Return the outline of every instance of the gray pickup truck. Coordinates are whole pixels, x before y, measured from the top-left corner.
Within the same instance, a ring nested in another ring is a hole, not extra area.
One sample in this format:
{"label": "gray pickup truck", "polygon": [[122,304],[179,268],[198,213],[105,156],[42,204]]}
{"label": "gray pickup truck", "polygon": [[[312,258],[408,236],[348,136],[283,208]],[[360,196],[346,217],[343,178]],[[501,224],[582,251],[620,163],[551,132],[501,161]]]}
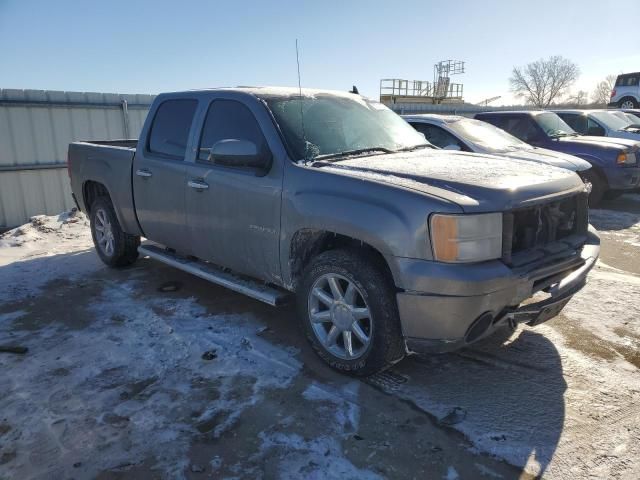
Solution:
{"label": "gray pickup truck", "polygon": [[574,172],[531,162],[500,159],[487,155],[439,150],[384,105],[351,93],[280,88],[229,88],[162,94],[153,102],[139,140],[72,143],[69,148],[69,169],[73,194],[80,209],[89,215],[97,253],[107,265],[118,267],[133,263],[140,253],[275,306],[296,295],[301,325],[317,353],[334,368],[363,376],[387,367],[412,352],[441,352],[463,347],[499,329],[523,322],[533,326],[554,317],[583,285],[599,254],[599,238],[588,222],[587,194],[583,183]]}

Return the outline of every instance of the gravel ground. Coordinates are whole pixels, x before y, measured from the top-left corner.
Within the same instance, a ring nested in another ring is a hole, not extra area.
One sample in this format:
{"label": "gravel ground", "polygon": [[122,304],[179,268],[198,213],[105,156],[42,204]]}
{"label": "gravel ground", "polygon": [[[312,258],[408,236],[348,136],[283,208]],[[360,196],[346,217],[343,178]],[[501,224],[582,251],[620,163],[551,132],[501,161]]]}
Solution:
{"label": "gravel ground", "polygon": [[40,217],[0,238],[0,343],[29,347],[27,354],[0,354],[0,478],[90,478],[113,479],[164,478],[494,478],[640,478],[640,195],[627,195],[594,211],[591,220],[603,235],[602,256],[587,285],[556,319],[535,328],[522,327],[453,354],[408,358],[389,371],[361,381],[334,373],[314,356],[297,327],[293,307],[271,308],[145,258],[131,268],[117,271],[104,268],[93,251],[85,218],[82,214]]}

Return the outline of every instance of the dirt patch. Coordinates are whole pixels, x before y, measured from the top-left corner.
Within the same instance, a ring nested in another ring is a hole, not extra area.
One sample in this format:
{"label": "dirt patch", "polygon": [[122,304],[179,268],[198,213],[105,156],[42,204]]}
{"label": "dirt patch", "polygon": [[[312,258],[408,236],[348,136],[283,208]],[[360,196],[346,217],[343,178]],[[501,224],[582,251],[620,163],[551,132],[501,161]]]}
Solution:
{"label": "dirt patch", "polygon": [[[553,323],[552,326],[555,330],[562,334],[569,347],[579,351],[594,358],[599,358],[608,361],[612,361],[621,357],[636,367],[640,369],[640,351],[636,348],[612,342],[597,336],[593,332],[574,323],[562,319]],[[622,328],[618,326],[618,331]]]}

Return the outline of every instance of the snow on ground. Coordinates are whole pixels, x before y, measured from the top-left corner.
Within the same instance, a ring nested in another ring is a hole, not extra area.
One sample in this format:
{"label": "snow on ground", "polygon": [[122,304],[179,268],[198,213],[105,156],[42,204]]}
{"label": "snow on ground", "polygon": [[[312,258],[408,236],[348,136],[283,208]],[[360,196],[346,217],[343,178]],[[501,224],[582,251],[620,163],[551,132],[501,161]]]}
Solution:
{"label": "snow on ground", "polygon": [[[266,340],[258,333],[263,325],[250,314],[209,314],[194,298],[172,299],[165,295],[139,296],[135,279],[119,285],[107,280],[100,294],[82,306],[93,320],[82,327],[54,324],[30,328],[27,309],[18,309],[0,314],[0,337],[11,338],[11,342],[38,345],[37,355],[0,357],[2,371],[21,373],[0,376],[1,467],[8,477],[59,478],[78,476],[92,477],[101,471],[156,459],[153,466],[179,479],[190,462],[189,444],[194,435],[205,432],[216,439],[226,434],[271,390],[286,390],[301,377],[302,366],[289,349]],[[640,278],[599,262],[584,290],[577,294],[558,318],[535,328],[523,327],[507,338],[493,338],[457,353],[403,361],[392,372],[408,381],[387,390],[389,394],[433,415],[445,428],[454,428],[470,439],[476,451],[490,454],[535,475],[543,473],[550,478],[637,478],[640,467]],[[278,478],[341,476],[352,478],[376,478],[378,474],[352,465],[339,439],[358,431],[360,382],[354,380],[339,390],[314,381],[301,395],[321,421],[316,435],[304,438],[296,431],[293,413],[257,433],[258,450],[247,460],[254,470],[243,470],[243,463],[232,465],[227,472],[258,473],[257,466],[274,459]],[[14,302],[39,292],[48,281],[61,278],[76,279],[103,268],[92,249],[86,218],[77,213],[35,218],[31,222],[0,237],[0,302]],[[602,232],[631,240],[638,235],[638,219],[632,214],[597,209],[591,219]],[[215,457],[206,466],[213,472],[221,467],[222,459]],[[446,474],[454,479],[459,475],[453,465]],[[64,262],[51,260],[64,253]],[[210,361],[201,357],[209,351]]]}
{"label": "snow on ground", "polygon": [[633,213],[610,210],[592,209],[590,212],[590,221],[601,233],[615,237],[625,242],[634,246],[640,247],[640,213]]}
{"label": "snow on ground", "polygon": [[[21,419],[3,438],[12,448],[5,455],[15,455],[3,470],[11,478],[68,478],[75,475],[92,478],[103,470],[124,469],[154,458],[152,467],[171,478],[182,478],[190,463],[188,452],[194,437],[204,433],[215,440],[234,428],[242,415],[261,401],[266,390],[287,389],[302,367],[290,348],[274,345],[260,337],[263,325],[250,315],[208,315],[195,299],[173,299],[160,296],[139,298],[134,281],[121,284],[108,284],[101,295],[85,306],[92,314],[92,324],[75,330],[53,325],[36,331],[14,328],[25,312],[16,312],[0,316],[0,337],[9,335],[14,343],[38,346],[36,354],[6,359],[1,368],[21,372],[0,377],[0,412],[9,424]],[[303,467],[307,473],[328,472],[350,478],[379,478],[374,473],[358,469],[342,454],[341,435],[358,429],[358,408],[321,384],[307,389],[305,397],[333,420],[325,424],[326,432],[310,440],[286,431],[287,419],[260,433],[261,447],[252,462],[259,463],[282,449],[287,453],[278,463],[278,478],[298,478]],[[356,384],[340,394],[358,398]],[[240,464],[229,468],[244,474],[251,473]],[[219,459],[212,459],[211,469],[219,468]]]}
{"label": "snow on ground", "polygon": [[[74,210],[51,216],[40,215],[32,217],[31,222],[0,235],[0,266],[2,273],[0,277],[0,302],[22,298],[37,293],[41,287],[51,280],[63,278],[78,278],[84,274],[102,268],[103,265],[92,250],[92,241],[87,218],[83,213]],[[52,261],[53,256],[65,254],[65,263]]]}
{"label": "snow on ground", "polygon": [[549,478],[586,478],[595,473],[598,478],[628,478],[631,472],[640,471],[640,333],[640,278],[626,275],[611,281],[606,272],[595,271],[587,287],[572,300],[561,315],[548,323],[534,328],[522,327],[502,344],[499,338],[492,338],[455,354],[427,358],[421,364],[401,363],[394,370],[408,379],[395,393],[447,423],[453,417],[453,427],[466,435],[478,449],[525,468],[532,476],[546,472]]}

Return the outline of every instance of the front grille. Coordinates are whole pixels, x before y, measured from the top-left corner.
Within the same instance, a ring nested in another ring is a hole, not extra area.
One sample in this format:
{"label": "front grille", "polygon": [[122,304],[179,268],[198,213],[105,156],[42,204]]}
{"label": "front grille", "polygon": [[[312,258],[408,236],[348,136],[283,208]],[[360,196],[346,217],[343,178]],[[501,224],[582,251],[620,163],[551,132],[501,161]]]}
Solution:
{"label": "front grille", "polygon": [[576,195],[559,200],[530,207],[512,210],[503,214],[503,244],[502,259],[507,265],[518,266],[541,259],[545,256],[555,254],[576,246],[585,240],[588,227],[588,214],[587,193],[581,193]]}

